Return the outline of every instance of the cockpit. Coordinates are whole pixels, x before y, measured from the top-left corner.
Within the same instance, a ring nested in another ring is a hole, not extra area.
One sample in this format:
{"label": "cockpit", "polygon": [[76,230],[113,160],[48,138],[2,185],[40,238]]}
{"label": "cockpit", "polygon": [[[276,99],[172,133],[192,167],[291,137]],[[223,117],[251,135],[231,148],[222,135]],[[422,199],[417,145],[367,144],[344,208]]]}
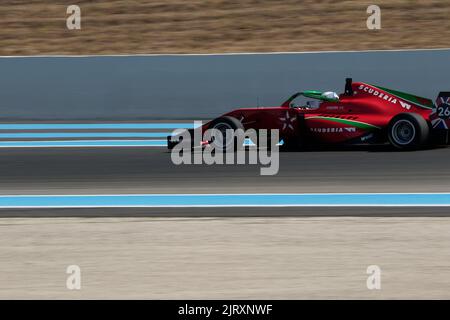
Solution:
{"label": "cockpit", "polygon": [[283,105],[288,106],[292,108],[298,108],[311,110],[319,108],[320,104],[325,101],[328,102],[339,102],[339,96],[336,92],[328,91],[324,92],[312,90],[308,91],[298,92],[289,98]]}

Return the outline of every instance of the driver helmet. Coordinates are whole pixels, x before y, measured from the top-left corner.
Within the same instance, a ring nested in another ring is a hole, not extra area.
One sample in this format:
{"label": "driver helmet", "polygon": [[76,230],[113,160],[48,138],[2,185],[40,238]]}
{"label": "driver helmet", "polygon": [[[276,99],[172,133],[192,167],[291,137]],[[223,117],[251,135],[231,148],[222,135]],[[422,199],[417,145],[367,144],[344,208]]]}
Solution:
{"label": "driver helmet", "polygon": [[339,96],[335,92],[327,91],[329,92],[325,92],[321,95],[325,98],[332,100],[339,100]]}

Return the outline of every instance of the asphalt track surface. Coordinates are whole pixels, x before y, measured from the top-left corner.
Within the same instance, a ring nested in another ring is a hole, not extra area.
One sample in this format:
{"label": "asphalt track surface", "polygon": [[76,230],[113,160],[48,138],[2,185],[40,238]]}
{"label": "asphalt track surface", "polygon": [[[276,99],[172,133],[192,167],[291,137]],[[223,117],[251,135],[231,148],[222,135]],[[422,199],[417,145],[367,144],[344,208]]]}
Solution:
{"label": "asphalt track surface", "polygon": [[[236,207],[232,208],[111,208],[75,209],[1,209],[0,215],[0,298],[81,299],[176,299],[323,299],[333,298],[374,299],[385,298],[415,299],[420,298],[449,299],[449,207],[408,207],[250,208]],[[406,192],[449,192],[449,147],[410,152],[398,152],[383,146],[330,150],[320,149],[280,154],[280,169],[276,176],[261,176],[257,165],[173,165],[168,150],[159,147],[145,148],[0,148],[0,194],[121,194],[152,193],[247,193]],[[74,264],[79,265],[82,271],[82,290],[66,290],[66,267]],[[382,290],[367,290],[367,268],[375,264],[382,269]]]}
{"label": "asphalt track surface", "polygon": [[[147,148],[124,147],[108,148],[8,148],[0,149],[0,195],[27,194],[99,194],[230,193],[307,193],[378,192],[448,192],[450,184],[450,170],[448,166],[450,148],[439,148],[409,152],[400,152],[386,146],[327,149],[312,149],[299,152],[280,153],[280,166],[278,174],[271,176],[260,176],[260,165],[174,165],[167,150],[159,147]],[[449,211],[449,207],[413,208],[289,208],[106,208],[84,209],[4,209],[0,211],[0,216],[6,217],[17,216],[169,216],[298,216],[344,215],[381,216],[446,216]]]}

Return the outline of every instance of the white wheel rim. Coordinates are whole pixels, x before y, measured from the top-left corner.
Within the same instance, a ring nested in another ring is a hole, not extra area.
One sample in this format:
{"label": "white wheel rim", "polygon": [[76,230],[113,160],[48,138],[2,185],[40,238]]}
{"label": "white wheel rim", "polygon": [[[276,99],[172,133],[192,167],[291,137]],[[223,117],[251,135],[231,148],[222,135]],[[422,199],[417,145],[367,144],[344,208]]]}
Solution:
{"label": "white wheel rim", "polygon": [[396,144],[401,145],[407,145],[409,144],[415,139],[416,133],[415,127],[411,121],[404,119],[396,122],[393,126],[391,130],[391,134],[393,139]]}

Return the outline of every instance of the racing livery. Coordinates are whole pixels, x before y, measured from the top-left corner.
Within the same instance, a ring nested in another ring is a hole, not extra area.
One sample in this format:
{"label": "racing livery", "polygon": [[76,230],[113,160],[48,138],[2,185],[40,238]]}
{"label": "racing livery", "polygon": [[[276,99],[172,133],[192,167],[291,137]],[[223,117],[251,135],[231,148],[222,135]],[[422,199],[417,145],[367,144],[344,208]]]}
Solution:
{"label": "racing livery", "polygon": [[[345,92],[339,95],[333,92],[323,92],[311,90],[296,93],[280,105],[276,107],[254,108],[243,108],[234,110],[208,122],[196,130],[216,129],[223,133],[224,138],[219,141],[203,141],[202,145],[214,143],[219,147],[226,149],[225,130],[250,129],[278,129],[280,138],[283,142],[283,148],[289,149],[298,148],[308,144],[358,144],[389,143],[399,149],[416,149],[431,144],[448,143],[448,129],[450,125],[450,92],[440,92],[435,105],[432,100],[407,93],[361,82],[352,82],[352,78],[346,78]],[[179,142],[176,136],[168,138],[168,145],[170,149]],[[305,101],[297,103],[299,99]]]}

